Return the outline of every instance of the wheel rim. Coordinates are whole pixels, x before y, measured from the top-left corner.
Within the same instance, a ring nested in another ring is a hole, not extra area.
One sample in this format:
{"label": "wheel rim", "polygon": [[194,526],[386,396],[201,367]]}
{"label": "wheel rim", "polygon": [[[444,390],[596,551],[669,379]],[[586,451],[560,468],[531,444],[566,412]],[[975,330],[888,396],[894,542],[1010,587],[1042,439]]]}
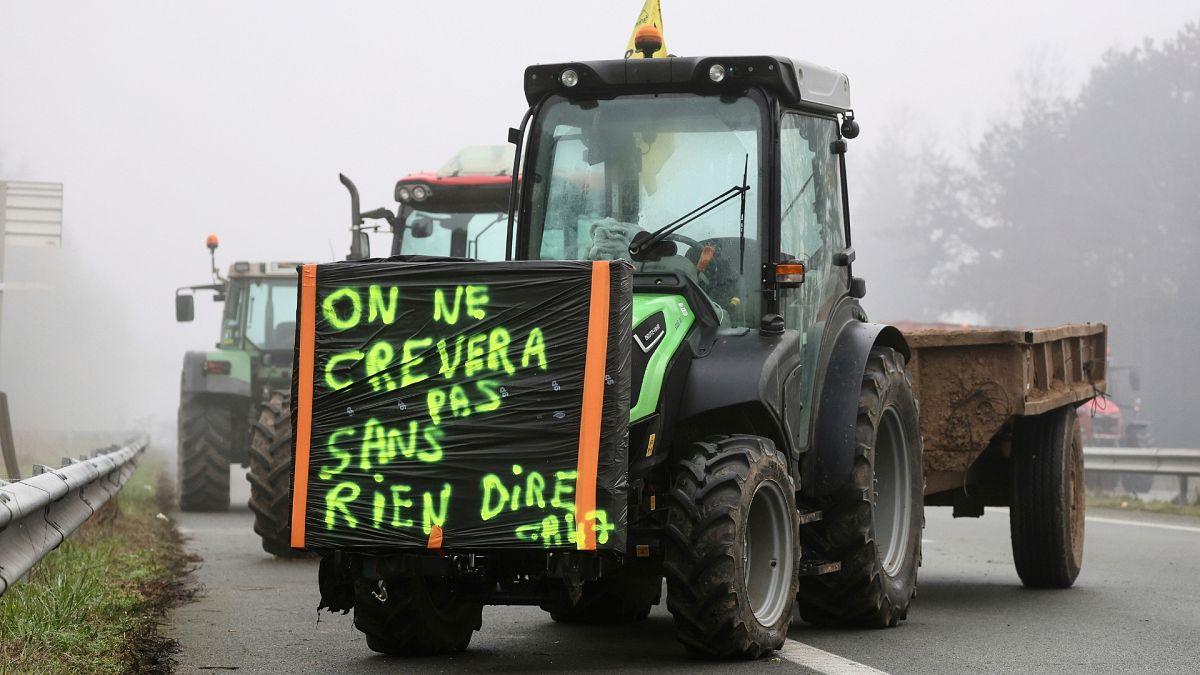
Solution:
{"label": "wheel rim", "polygon": [[773,626],[791,606],[790,582],[793,575],[794,534],[787,501],[779,484],[774,481],[764,481],[757,488],[751,502],[744,532],[743,546],[744,578],[750,607],[757,621],[764,626]]}
{"label": "wheel rim", "polygon": [[908,445],[898,413],[891,407],[884,409],[877,432],[875,448],[874,517],[875,537],[884,572],[890,576],[895,576],[904,564],[910,533],[912,506],[910,500],[912,480],[908,459]]}

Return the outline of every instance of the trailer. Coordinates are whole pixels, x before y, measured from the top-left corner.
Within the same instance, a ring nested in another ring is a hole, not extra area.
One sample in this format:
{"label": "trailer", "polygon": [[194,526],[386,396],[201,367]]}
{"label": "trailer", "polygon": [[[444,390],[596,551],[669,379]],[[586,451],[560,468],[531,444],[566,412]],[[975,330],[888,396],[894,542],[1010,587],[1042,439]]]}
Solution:
{"label": "trailer", "polygon": [[1082,438],[1075,409],[1106,390],[1106,325],[1089,323],[1026,330],[921,328],[904,332],[912,354],[908,366],[920,407],[920,427],[924,443],[925,505],[954,507],[954,517],[981,517],[986,506],[1009,506],[1016,566],[1026,585],[1060,587],[1073,582],[1082,560],[1084,501]]}

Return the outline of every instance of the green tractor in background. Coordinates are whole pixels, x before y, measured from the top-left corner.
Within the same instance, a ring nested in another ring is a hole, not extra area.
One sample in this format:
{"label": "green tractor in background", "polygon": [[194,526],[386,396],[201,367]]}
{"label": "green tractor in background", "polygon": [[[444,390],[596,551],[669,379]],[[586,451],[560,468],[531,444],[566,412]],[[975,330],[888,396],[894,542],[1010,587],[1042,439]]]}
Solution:
{"label": "green tractor in background", "polygon": [[212,291],[214,301],[224,303],[220,337],[213,350],[187,351],[182,368],[178,424],[178,471],[180,508],[185,511],[223,511],[230,505],[230,463],[249,464],[249,423],[272,390],[288,386],[291,378],[295,326],[296,290],[294,262],[234,262],[223,277],[215,265],[216,235],[209,235],[207,244],[212,260],[213,283],[184,287],[176,290],[176,320],[182,322],[194,320],[194,294],[198,291]]}

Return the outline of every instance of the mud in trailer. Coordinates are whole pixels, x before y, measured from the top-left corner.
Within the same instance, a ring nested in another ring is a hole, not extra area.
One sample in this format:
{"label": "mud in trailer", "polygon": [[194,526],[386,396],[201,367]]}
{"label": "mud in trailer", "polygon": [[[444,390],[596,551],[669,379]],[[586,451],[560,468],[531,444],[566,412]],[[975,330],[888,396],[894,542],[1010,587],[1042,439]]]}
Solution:
{"label": "mud in trailer", "polygon": [[1082,441],[1074,408],[1105,391],[1107,332],[1105,324],[1089,323],[1030,330],[963,330],[919,328],[904,332],[913,353],[909,366],[920,407],[920,425],[924,443],[925,503],[929,506],[952,506],[956,517],[981,517],[986,506],[1009,506],[1016,568],[1024,584],[1037,587],[1070,587],[1082,566],[1084,501]]}

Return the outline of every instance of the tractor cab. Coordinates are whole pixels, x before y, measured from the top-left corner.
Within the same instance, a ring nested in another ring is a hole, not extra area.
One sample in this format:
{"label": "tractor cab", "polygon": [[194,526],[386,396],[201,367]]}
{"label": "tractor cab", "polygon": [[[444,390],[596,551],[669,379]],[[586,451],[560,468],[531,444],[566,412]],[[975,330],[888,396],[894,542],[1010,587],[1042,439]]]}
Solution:
{"label": "tractor cab", "polygon": [[766,316],[780,316],[785,327],[809,331],[850,288],[849,262],[852,258],[844,204],[843,138],[857,135],[845,75],[822,67],[778,57],[754,56],[593,61],[531,66],[525,72],[525,91],[532,113],[524,171],[531,179],[522,187],[515,256],[522,259],[629,259],[639,273],[677,276],[704,296],[721,328],[758,328]]}
{"label": "tractor cab", "polygon": [[[524,74],[525,94],[531,107],[525,146],[513,236],[515,258],[533,260],[628,260],[634,265],[634,333],[650,332],[663,321],[686,333],[693,319],[657,313],[664,295],[684,297],[705,338],[693,346],[693,354],[705,354],[715,339],[740,341],[742,347],[726,353],[762,352],[759,333],[777,335],[796,346],[776,352],[785,359],[771,367],[810,365],[794,376],[803,384],[800,400],[808,400],[816,386],[824,330],[840,307],[838,327],[850,318],[865,318],[855,299],[863,294],[863,282],[850,276],[852,259],[845,192],[844,139],[857,136],[846,76],[827,68],[779,57],[750,56],[607,60],[530,66]],[[790,418],[788,445],[797,453],[809,444],[813,406],[769,413]],[[653,408],[635,406],[633,422]],[[634,377],[656,377],[635,367]]]}
{"label": "tractor cab", "polygon": [[229,269],[219,348],[248,350],[264,353],[277,353],[284,361],[294,347],[295,335],[295,317],[297,297],[296,280],[296,268],[302,263],[292,262],[242,262],[234,262]]}

